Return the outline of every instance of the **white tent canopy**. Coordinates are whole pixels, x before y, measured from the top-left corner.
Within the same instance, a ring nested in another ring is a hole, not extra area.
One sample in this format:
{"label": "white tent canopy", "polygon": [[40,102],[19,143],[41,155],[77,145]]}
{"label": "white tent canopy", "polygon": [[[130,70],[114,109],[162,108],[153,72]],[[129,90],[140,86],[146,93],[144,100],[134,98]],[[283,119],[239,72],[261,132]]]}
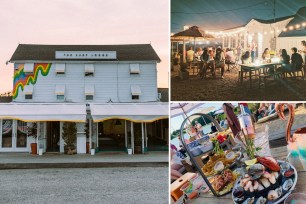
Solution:
{"label": "white tent canopy", "polygon": [[146,104],[140,103],[138,104],[90,104],[91,113],[94,122],[104,121],[105,120],[118,118],[119,119],[124,119],[129,120],[135,122],[152,122],[157,120],[162,119],[168,118],[169,109],[169,105],[166,103]]}
{"label": "white tent canopy", "polygon": [[45,121],[60,121],[81,122],[86,122],[86,104],[32,104],[34,103],[28,104],[12,103],[10,104],[0,104],[0,119],[14,119],[21,120],[26,122]]}

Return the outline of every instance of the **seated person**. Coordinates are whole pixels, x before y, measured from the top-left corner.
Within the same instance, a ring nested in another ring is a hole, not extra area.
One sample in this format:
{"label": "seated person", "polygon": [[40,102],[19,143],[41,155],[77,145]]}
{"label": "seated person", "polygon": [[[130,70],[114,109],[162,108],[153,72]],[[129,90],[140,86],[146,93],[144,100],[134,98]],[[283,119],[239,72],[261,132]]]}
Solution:
{"label": "seated person", "polygon": [[215,63],[215,67],[221,68],[221,77],[222,79],[224,78],[223,74],[224,76],[225,61],[225,57],[223,52],[221,48],[217,48],[216,50]]}
{"label": "seated person", "polygon": [[175,180],[179,178],[183,175],[182,172],[183,166],[181,162],[181,159],[178,157],[177,156],[175,151],[173,150],[171,150],[171,159],[170,163],[171,167],[171,179],[174,179]]}
{"label": "seated person", "polygon": [[268,115],[268,111],[267,113],[268,108],[268,104],[264,103],[261,103],[259,107],[255,113],[254,112],[254,117],[256,121],[257,121],[262,118]]}
{"label": "seated person", "polygon": [[211,123],[211,133],[213,133],[217,132],[217,129],[215,125],[213,124],[215,123]]}
{"label": "seated person", "polygon": [[249,50],[248,52],[247,50],[243,56],[242,54],[241,61],[242,59],[242,64],[250,64],[251,62],[251,58]]}
{"label": "seated person", "polygon": [[298,71],[302,69],[303,60],[302,56],[298,53],[297,52],[297,48],[295,47],[294,46],[291,50],[292,54],[291,59],[291,63],[295,69],[295,71]]}
{"label": "seated person", "polygon": [[208,59],[208,49],[205,47],[203,50],[203,52],[200,58],[201,62],[202,62],[200,68],[199,76],[202,78],[203,78],[206,72],[206,68]]}
{"label": "seated person", "polygon": [[197,50],[194,55],[197,61],[201,61],[201,56],[203,53],[203,51],[201,47],[198,47]]}
{"label": "seated person", "polygon": [[215,54],[213,50],[209,50],[208,53],[208,60],[207,62],[209,67],[211,68],[213,77],[215,78],[216,77],[215,72],[215,63],[214,56]]}
{"label": "seated person", "polygon": [[264,52],[262,54],[262,58],[264,62],[270,62],[271,56],[270,58],[270,53],[268,48],[265,48]]}
{"label": "seated person", "polygon": [[225,58],[225,63],[227,64],[231,63],[235,63],[235,58],[233,50],[232,50],[229,48],[226,49]]}
{"label": "seated person", "polygon": [[288,61],[289,55],[288,57],[287,53],[285,49],[282,50],[282,56],[281,54],[282,61],[284,64],[278,69],[279,71],[285,73],[289,73],[291,77],[292,76],[292,72],[294,72],[302,69],[303,60],[301,55],[298,53],[297,52],[297,48],[293,47],[291,50],[292,54],[291,59],[291,63],[290,65]]}

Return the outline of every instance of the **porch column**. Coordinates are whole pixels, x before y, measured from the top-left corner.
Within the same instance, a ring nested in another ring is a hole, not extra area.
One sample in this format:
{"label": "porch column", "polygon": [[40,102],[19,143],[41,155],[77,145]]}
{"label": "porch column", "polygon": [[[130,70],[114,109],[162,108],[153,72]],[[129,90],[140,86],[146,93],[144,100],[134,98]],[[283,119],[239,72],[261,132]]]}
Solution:
{"label": "porch column", "polygon": [[62,136],[63,122],[60,122],[60,152],[63,153],[64,153],[64,141]]}
{"label": "porch column", "polygon": [[142,131],[142,152],[144,155],[144,124],[142,121],[141,125]]}
{"label": "porch column", "polygon": [[145,123],[145,147],[147,148],[148,137],[147,136],[147,123]]}
{"label": "porch column", "polygon": [[131,122],[131,144],[132,152],[134,155],[134,131],[133,122]]}
{"label": "porch column", "polygon": [[185,53],[186,55],[186,50],[185,39],[183,39],[183,63],[186,63],[186,56]]}
{"label": "porch column", "polygon": [[235,46],[238,47],[238,34],[236,34],[236,41]]}
{"label": "porch column", "polygon": [[163,132],[164,134],[163,127],[163,120],[160,120],[161,126],[160,124],[161,128],[161,138],[164,139],[164,135]]}
{"label": "porch column", "polygon": [[127,138],[128,140],[127,135],[127,123],[125,119],[125,146],[127,149]]}
{"label": "porch column", "polygon": [[229,36],[228,39],[228,48],[231,48],[231,36]]}
{"label": "porch column", "polygon": [[99,123],[98,121],[97,125],[96,129],[97,127],[96,132],[96,146],[98,149],[99,145],[99,134],[98,129],[99,131],[98,127],[99,129],[98,125],[99,127]]}
{"label": "porch column", "polygon": [[90,149],[92,149],[92,121],[93,120],[89,119],[89,143],[90,143],[89,148],[89,152],[90,154]]}
{"label": "porch column", "polygon": [[222,37],[222,48],[226,47],[225,46],[225,40],[223,35]]}
{"label": "porch column", "polygon": [[247,33],[245,32],[243,33],[244,45],[244,51],[247,51],[247,43],[248,45],[247,40]]}
{"label": "porch column", "polygon": [[37,154],[39,152],[40,142],[38,141],[42,141],[38,138],[41,138],[40,132],[41,134],[40,129],[41,129],[40,122],[37,122],[37,135],[36,139],[37,147]]}

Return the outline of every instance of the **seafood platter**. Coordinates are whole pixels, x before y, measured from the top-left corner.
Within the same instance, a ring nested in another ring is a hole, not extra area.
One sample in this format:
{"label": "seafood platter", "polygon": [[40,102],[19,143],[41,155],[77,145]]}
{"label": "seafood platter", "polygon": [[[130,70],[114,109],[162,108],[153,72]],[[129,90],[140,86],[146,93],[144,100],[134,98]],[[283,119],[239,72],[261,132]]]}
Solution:
{"label": "seafood platter", "polygon": [[295,186],[297,182],[297,172],[293,165],[287,162],[281,161],[276,161],[273,157],[258,157],[252,160],[249,160],[245,162],[247,164],[245,174],[240,176],[235,183],[233,188],[232,195],[233,201],[237,204],[277,204],[283,202],[291,193]]}
{"label": "seafood platter", "polygon": [[223,170],[227,168],[233,168],[235,164],[236,159],[240,160],[241,154],[240,152],[236,152],[229,150],[231,151],[225,151],[225,153],[223,154],[214,154],[208,157],[209,158],[202,168],[202,170],[205,176],[212,176],[217,174]]}
{"label": "seafood platter", "polygon": [[202,172],[203,172],[205,176],[208,176],[209,181],[212,185],[213,189],[220,195],[223,195],[230,192],[231,191],[233,187],[235,182],[239,176],[238,172],[234,171],[232,171],[235,167],[235,161],[241,157],[241,153],[239,152],[235,152],[231,150],[227,151],[226,151],[222,154],[214,154],[210,156],[208,162],[204,164],[202,168]]}

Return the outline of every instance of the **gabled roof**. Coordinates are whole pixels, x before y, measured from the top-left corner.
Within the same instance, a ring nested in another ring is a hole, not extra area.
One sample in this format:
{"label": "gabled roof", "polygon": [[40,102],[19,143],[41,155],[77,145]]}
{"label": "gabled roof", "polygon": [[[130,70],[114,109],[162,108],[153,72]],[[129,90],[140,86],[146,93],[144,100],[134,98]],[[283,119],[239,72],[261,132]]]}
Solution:
{"label": "gabled roof", "polygon": [[[47,61],[56,61],[55,56],[55,51],[117,51],[117,60],[122,61],[155,61],[160,62],[160,59],[153,48],[150,44],[140,44],[118,45],[52,45],[30,44],[19,44],[15,51],[10,60],[11,62],[18,61],[28,60]],[[79,61],[79,59],[69,59],[69,61]],[[99,59],[95,59],[95,61],[106,61]]]}
{"label": "gabled roof", "polygon": [[254,18],[248,21],[248,23],[240,25],[241,26],[237,26],[225,29],[223,31],[231,30],[234,29],[244,27],[253,20],[254,20],[260,23],[265,24],[269,24],[276,23],[281,21],[286,20],[295,16],[293,15],[289,16],[288,16],[277,18],[276,18],[274,22],[274,19],[271,19],[267,20]]}
{"label": "gabled roof", "polygon": [[[305,22],[306,22],[306,6],[301,8],[300,8],[297,12],[293,19],[288,23],[287,28],[291,26],[295,26],[297,24],[301,24]],[[306,36],[306,28],[302,26],[300,30],[289,30],[285,32],[284,31],[280,33],[279,37],[285,37],[302,36]]]}
{"label": "gabled roof", "polygon": [[254,18],[254,20],[255,20],[261,23],[266,24],[270,24],[275,23],[286,20],[295,16],[293,15],[289,16],[288,16],[272,19],[266,20]]}

